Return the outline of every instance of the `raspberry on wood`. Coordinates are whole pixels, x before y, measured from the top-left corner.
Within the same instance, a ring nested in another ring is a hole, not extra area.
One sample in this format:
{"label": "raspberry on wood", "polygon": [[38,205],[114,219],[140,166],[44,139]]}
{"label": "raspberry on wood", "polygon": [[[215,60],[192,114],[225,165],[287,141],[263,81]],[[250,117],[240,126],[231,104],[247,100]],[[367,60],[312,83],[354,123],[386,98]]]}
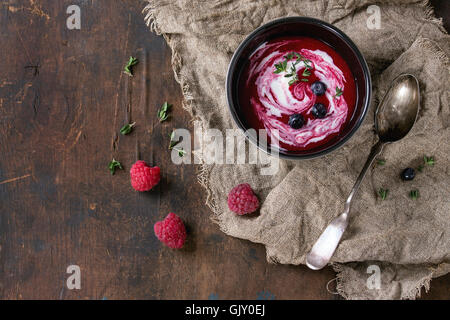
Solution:
{"label": "raspberry on wood", "polygon": [[169,213],[166,218],[162,221],[157,222],[154,226],[154,232],[158,239],[169,247],[174,249],[178,249],[182,248],[185,242],[187,236],[185,226],[183,222],[177,215],[173,213]]}
{"label": "raspberry on wood", "polygon": [[130,170],[131,184],[134,189],[138,191],[148,191],[158,184],[160,180],[160,168],[156,166],[152,167],[148,166],[144,161],[139,160],[132,166]]}
{"label": "raspberry on wood", "polygon": [[235,187],[229,192],[228,197],[228,201],[227,199],[229,209],[239,215],[249,214],[255,211],[259,208],[259,201],[253,191],[251,187],[248,183],[243,183],[245,184],[240,184]]}

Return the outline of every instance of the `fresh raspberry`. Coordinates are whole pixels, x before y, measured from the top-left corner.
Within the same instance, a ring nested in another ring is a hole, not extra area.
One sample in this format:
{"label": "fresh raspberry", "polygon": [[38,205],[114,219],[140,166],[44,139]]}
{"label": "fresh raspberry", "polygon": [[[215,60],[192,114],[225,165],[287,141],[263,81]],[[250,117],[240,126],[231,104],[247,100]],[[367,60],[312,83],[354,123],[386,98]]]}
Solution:
{"label": "fresh raspberry", "polygon": [[184,225],[182,221],[178,216],[173,213],[169,213],[166,218],[162,221],[157,222],[154,226],[154,232],[158,239],[171,248],[178,249],[182,248],[185,242],[186,238],[186,230]]}
{"label": "fresh raspberry", "polygon": [[255,195],[250,185],[246,183],[240,184],[235,187],[229,192],[228,197],[228,206],[230,210],[240,215],[251,213],[255,211],[259,208],[259,200]]}
{"label": "fresh raspberry", "polygon": [[151,190],[154,186],[158,184],[160,180],[160,168],[156,166],[152,167],[149,166],[143,161],[138,160],[130,169],[131,184],[134,189],[138,191],[147,191]]}

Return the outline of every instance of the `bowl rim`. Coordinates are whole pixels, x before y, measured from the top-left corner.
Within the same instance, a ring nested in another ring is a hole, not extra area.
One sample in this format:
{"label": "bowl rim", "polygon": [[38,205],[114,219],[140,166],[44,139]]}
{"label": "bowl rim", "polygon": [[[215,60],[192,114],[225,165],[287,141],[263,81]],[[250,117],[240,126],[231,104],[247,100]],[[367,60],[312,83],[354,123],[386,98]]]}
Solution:
{"label": "bowl rim", "polygon": [[316,158],[328,154],[344,145],[354,134],[358,130],[365,118],[370,107],[372,94],[372,83],[370,71],[366,61],[364,57],[358,48],[350,38],[341,30],[333,25],[322,20],[310,17],[300,16],[291,16],[289,17],[284,17],[273,20],[266,23],[257,28],[252,32],[242,41],[234,52],[228,66],[226,79],[225,83],[226,87],[226,97],[229,110],[235,123],[244,134],[247,139],[261,150],[270,155],[274,155],[271,146],[267,143],[265,148],[261,146],[257,138],[247,134],[246,131],[252,128],[246,128],[237,113],[236,108],[233,102],[232,95],[231,70],[235,68],[238,59],[243,51],[251,40],[265,29],[281,24],[296,22],[304,22],[321,26],[336,34],[348,45],[355,54],[359,61],[362,67],[364,76],[364,85],[367,93],[366,94],[361,116],[357,120],[351,130],[336,143],[328,148],[309,154],[295,154],[283,153],[278,150],[276,157],[292,160],[300,160]]}

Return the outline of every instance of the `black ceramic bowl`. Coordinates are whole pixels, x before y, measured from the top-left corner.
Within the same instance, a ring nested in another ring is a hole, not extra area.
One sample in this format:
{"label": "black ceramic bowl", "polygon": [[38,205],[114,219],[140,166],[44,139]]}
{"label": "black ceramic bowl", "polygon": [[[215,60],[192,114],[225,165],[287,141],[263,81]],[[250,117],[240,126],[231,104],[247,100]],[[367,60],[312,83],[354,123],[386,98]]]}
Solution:
{"label": "black ceramic bowl", "polygon": [[[275,151],[280,157],[292,159],[303,159],[316,157],[324,155],[343,145],[356,131],[363,121],[369,107],[371,95],[371,82],[370,73],[366,61],[354,43],[340,30],[334,26],[320,20],[306,17],[287,17],[272,21],[258,28],[241,43],[235,52],[229,66],[226,82],[227,99],[231,114],[237,126],[245,132],[247,138],[265,152],[271,153]],[[304,36],[320,40],[333,48],[347,63],[353,74],[356,87],[356,104],[353,112],[337,138],[315,148],[303,151],[272,150],[270,144],[262,143],[255,134],[246,131],[251,128],[243,115],[242,108],[239,102],[239,81],[251,54],[264,42],[277,38],[290,36]]]}

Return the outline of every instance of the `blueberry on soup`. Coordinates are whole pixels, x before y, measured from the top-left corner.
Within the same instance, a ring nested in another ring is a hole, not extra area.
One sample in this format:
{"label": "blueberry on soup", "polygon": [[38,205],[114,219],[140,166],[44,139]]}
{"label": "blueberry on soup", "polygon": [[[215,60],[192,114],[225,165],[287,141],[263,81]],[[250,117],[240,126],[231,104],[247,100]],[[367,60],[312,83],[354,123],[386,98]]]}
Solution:
{"label": "blueberry on soup", "polygon": [[315,81],[311,86],[311,89],[314,94],[318,96],[325,94],[327,88],[325,84],[323,82],[319,81]]}
{"label": "blueberry on soup", "polygon": [[292,114],[289,119],[288,123],[291,128],[295,129],[299,129],[303,126],[305,121],[304,120],[303,116],[300,114]]}
{"label": "blueberry on soup", "polygon": [[315,103],[312,108],[311,111],[312,115],[316,118],[317,118],[321,119],[325,117],[327,113],[327,109],[324,104],[320,103]]}
{"label": "blueberry on soup", "polygon": [[415,176],[415,172],[413,168],[407,168],[402,171],[401,176],[402,180],[406,181],[413,180]]}

